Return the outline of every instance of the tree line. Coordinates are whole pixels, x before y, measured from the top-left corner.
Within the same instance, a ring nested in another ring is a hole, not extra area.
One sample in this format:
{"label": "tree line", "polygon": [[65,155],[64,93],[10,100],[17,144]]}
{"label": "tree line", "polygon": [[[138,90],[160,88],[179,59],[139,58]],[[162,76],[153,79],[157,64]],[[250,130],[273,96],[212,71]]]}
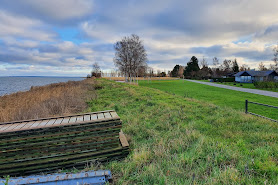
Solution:
{"label": "tree line", "polygon": [[[197,57],[193,56],[190,60],[186,65],[186,66],[179,65],[175,65],[173,69],[170,73],[170,77],[191,78],[199,79],[218,78],[224,76],[228,77],[232,77],[235,74],[240,71],[243,71],[250,70],[249,66],[245,64],[240,65],[239,67],[236,57],[234,60],[225,59],[222,63],[220,63],[218,58],[214,57],[212,60],[212,65],[210,68],[208,65],[208,60],[203,57],[200,62]],[[273,64],[270,64],[269,68],[267,68],[263,62],[259,63],[258,68],[258,70],[262,71],[269,70],[273,70],[278,71],[278,44],[273,49],[274,53]]]}
{"label": "tree line", "polygon": [[[207,79],[208,78],[218,78],[224,76],[232,76],[236,73],[240,71],[250,70],[249,66],[245,64],[239,66],[236,58],[232,60],[226,59],[220,63],[218,58],[214,57],[212,60],[212,65],[209,66],[207,59],[203,57],[200,61],[196,56],[192,56],[189,62],[185,66],[179,65],[175,65],[172,71],[162,71],[158,70],[155,72],[152,68],[147,65],[148,60],[146,50],[143,44],[143,42],[138,35],[132,34],[133,35],[124,37],[119,41],[114,44],[115,56],[113,60],[115,65],[118,70],[110,74],[120,76],[124,76],[126,81],[136,81],[135,78],[138,77],[163,77],[167,76],[185,78]],[[274,54],[274,59],[273,57],[274,64],[271,64],[268,69],[262,61],[257,68],[260,70],[266,70],[270,69],[278,71],[278,44],[273,48]],[[100,77],[102,73],[98,64],[99,63],[94,63],[92,73],[87,77]]]}
{"label": "tree line", "polygon": [[246,65],[239,66],[237,60],[238,59],[231,60],[225,59],[222,63],[222,64],[219,63],[219,59],[216,57],[213,58],[213,67],[209,67],[208,65],[208,61],[203,57],[203,59],[199,62],[198,58],[196,56],[192,56],[192,57],[188,63],[184,66],[180,65],[176,65],[170,73],[171,77],[190,78],[203,79],[207,78],[216,77],[215,78],[223,76],[231,76],[235,73],[239,72],[240,71],[249,70],[250,68]]}

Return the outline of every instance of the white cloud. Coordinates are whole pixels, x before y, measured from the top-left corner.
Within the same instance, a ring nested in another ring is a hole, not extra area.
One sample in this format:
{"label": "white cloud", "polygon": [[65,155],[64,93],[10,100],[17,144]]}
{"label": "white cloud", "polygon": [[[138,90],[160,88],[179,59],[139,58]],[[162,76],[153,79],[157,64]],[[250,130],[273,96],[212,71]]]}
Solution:
{"label": "white cloud", "polygon": [[57,35],[53,32],[46,28],[46,30],[44,24],[40,21],[35,19],[31,19],[23,16],[17,16],[6,12],[0,9],[0,36],[5,39],[5,38],[9,39],[18,37],[32,39],[42,41],[52,41]]}

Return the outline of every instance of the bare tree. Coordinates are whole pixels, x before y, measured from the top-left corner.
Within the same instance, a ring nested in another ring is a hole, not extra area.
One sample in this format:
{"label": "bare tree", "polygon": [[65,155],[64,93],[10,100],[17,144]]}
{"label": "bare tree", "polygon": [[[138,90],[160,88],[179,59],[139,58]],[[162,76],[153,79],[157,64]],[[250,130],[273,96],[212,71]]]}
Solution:
{"label": "bare tree", "polygon": [[184,67],[183,66],[179,66],[178,75],[178,77],[182,78],[183,76],[184,71]]}
{"label": "bare tree", "polygon": [[215,66],[219,65],[219,59],[216,57],[214,57],[213,60],[213,65]]}
{"label": "bare tree", "polygon": [[262,61],[259,65],[259,67],[258,67],[260,71],[263,71],[267,70],[267,69]]}
{"label": "bare tree", "polygon": [[160,77],[161,72],[162,71],[158,69],[157,72],[156,76],[159,77]]}
{"label": "bare tree", "polygon": [[230,60],[226,60],[226,58],[223,62],[224,71],[227,72],[231,72],[232,70],[232,61]]}
{"label": "bare tree", "polygon": [[201,68],[209,67],[208,66],[208,64],[205,58],[203,56],[203,58],[200,64],[201,64]]}
{"label": "bare tree", "polygon": [[240,67],[240,71],[245,71],[250,70],[250,67],[248,65],[244,64],[241,66]]}
{"label": "bare tree", "polygon": [[91,73],[92,78],[93,77],[97,77],[97,78],[101,77],[101,72],[99,64],[96,62],[95,62],[92,67],[93,67],[93,69]]}
{"label": "bare tree", "polygon": [[125,37],[120,41],[116,42],[114,46],[115,52],[114,62],[116,66],[121,71],[125,74],[126,78],[126,81],[135,81],[135,77],[137,76],[140,66],[146,66],[147,58],[146,50],[145,49],[142,42],[138,36],[134,34],[133,34],[129,37]]}
{"label": "bare tree", "polygon": [[273,52],[274,50],[274,55],[273,62],[274,60],[274,65],[271,65],[271,68],[275,70],[278,70],[278,44],[274,47]]}
{"label": "bare tree", "polygon": [[138,77],[145,77],[147,73],[147,66],[139,66],[138,71]]}

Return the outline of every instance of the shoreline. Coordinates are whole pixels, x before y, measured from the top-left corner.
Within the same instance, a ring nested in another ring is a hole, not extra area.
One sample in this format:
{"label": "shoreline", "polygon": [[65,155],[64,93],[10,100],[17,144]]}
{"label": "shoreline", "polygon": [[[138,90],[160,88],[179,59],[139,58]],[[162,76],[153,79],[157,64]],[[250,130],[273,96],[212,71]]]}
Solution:
{"label": "shoreline", "polygon": [[0,77],[1,84],[0,85],[0,97],[7,95],[10,95],[14,93],[20,92],[24,92],[28,91],[33,87],[43,86],[55,83],[65,82],[72,81],[80,81],[84,80],[84,78],[78,77],[48,77],[30,76],[26,77],[14,76],[12,77]]}
{"label": "shoreline", "polygon": [[94,84],[94,80],[84,79],[85,80],[63,82],[47,84],[42,86],[34,86],[28,90],[24,91],[20,91],[6,95],[0,96],[0,122],[6,122],[19,120],[34,119],[42,117],[68,114],[77,113],[84,111],[88,108],[86,101],[95,97]]}

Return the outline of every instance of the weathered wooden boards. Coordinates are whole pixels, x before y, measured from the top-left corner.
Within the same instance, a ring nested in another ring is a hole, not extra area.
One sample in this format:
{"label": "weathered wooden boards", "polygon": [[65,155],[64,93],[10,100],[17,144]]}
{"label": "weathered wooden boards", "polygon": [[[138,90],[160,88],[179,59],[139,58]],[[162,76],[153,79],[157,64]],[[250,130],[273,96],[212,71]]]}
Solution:
{"label": "weathered wooden boards", "polygon": [[33,174],[41,172],[46,172],[55,171],[59,169],[78,168],[84,168],[86,164],[96,161],[105,161],[126,156],[129,150],[129,146],[125,137],[121,131],[122,123],[118,115],[113,111],[104,111],[98,112],[75,115],[64,117],[43,118],[43,119],[21,121],[5,123],[0,123],[0,176],[7,175],[20,175]]}

